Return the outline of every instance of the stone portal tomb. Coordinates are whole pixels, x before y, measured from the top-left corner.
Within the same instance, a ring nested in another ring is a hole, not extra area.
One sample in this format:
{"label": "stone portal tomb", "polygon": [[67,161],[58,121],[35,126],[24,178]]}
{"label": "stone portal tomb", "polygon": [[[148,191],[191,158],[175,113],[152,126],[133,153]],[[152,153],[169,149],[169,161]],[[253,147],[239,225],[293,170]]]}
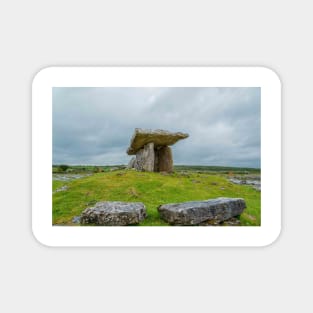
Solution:
{"label": "stone portal tomb", "polygon": [[173,172],[173,160],[172,151],[169,145],[173,145],[179,140],[187,138],[189,135],[185,133],[177,132],[175,133],[163,130],[149,130],[136,128],[128,149],[127,150],[127,155],[136,155],[130,161],[127,168],[134,168],[141,171],[158,172]]}

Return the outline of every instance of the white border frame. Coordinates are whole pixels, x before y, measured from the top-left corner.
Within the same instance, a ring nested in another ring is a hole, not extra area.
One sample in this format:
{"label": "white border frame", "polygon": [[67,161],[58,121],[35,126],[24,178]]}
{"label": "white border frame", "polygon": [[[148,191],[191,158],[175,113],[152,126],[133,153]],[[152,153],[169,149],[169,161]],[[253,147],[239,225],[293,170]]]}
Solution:
{"label": "white border frame", "polygon": [[[50,67],[42,70],[34,77],[32,88],[32,228],[35,238],[44,245],[51,246],[265,246],[270,244],[278,238],[281,228],[281,83],[276,73],[269,69],[262,67]],[[261,226],[227,227],[95,227],[52,226],[52,181],[51,177],[52,155],[52,87],[63,87],[224,87],[261,87],[261,169],[262,181],[261,204]]]}

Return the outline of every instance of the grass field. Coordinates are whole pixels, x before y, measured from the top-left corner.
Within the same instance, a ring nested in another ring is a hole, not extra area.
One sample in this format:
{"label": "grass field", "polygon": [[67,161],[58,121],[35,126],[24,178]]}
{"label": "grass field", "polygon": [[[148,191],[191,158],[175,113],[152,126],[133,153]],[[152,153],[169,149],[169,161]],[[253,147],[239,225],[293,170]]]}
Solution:
{"label": "grass field", "polygon": [[[69,181],[59,181],[53,180],[53,224],[64,225],[80,225],[72,223],[72,217],[80,215],[83,210],[87,207],[93,206],[96,202],[103,201],[120,201],[143,202],[147,209],[147,217],[139,226],[166,226],[168,224],[160,219],[158,214],[157,207],[162,204],[198,200],[203,200],[221,197],[237,197],[245,199],[247,207],[240,217],[241,225],[245,226],[259,226],[261,222],[261,193],[250,186],[246,185],[238,185],[231,183],[227,180],[228,176],[237,171],[232,168],[223,168],[223,170],[217,168],[211,169],[207,167],[198,168],[186,167],[179,168],[172,174],[168,174],[148,172],[140,172],[133,170],[128,170],[124,169],[111,171],[108,170],[98,171],[93,168],[93,175]],[[258,169],[247,172],[249,169],[239,169],[237,173],[258,173]],[[67,186],[67,190],[56,192],[55,191],[63,186]]]}

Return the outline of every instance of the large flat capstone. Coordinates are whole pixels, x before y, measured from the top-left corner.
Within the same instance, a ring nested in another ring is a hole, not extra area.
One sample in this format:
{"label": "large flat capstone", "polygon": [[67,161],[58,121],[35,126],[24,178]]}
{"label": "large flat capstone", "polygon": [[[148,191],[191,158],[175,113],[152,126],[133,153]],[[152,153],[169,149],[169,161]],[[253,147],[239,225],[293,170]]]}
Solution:
{"label": "large flat capstone", "polygon": [[202,201],[195,201],[171,204],[167,204],[159,206],[158,208],[161,218],[170,224],[175,225],[197,225],[204,222],[209,221],[222,222],[232,218],[241,214],[246,207],[244,199],[238,198],[219,198],[215,199]]}
{"label": "large flat capstone", "polygon": [[157,148],[159,146],[167,146],[175,144],[177,141],[188,137],[189,135],[185,133],[177,132],[171,132],[159,129],[157,130],[144,129],[136,128],[131,140],[129,148],[127,150],[127,155],[134,155],[142,148],[147,144],[153,142],[154,144],[154,148]]}
{"label": "large flat capstone", "polygon": [[86,208],[82,213],[80,221],[82,225],[91,224],[107,226],[123,226],[128,225],[137,224],[143,220],[146,216],[146,209],[143,203],[137,202],[128,202],[108,201],[103,202],[99,202],[93,207]]}

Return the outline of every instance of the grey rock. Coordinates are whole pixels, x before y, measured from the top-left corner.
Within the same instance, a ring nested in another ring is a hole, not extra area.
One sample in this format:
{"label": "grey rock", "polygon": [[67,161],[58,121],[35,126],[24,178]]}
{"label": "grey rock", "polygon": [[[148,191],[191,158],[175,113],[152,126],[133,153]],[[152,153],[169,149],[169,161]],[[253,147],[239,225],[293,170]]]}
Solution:
{"label": "grey rock", "polygon": [[110,170],[111,172],[119,170],[119,167],[111,167]]}
{"label": "grey rock", "polygon": [[72,219],[72,223],[80,223],[81,217],[79,216],[74,216]]}
{"label": "grey rock", "polygon": [[155,154],[154,151],[154,143],[152,142],[145,145],[143,151],[143,159],[144,161],[142,166],[144,171],[148,171],[150,172],[154,171]]}
{"label": "grey rock", "polygon": [[246,177],[242,178],[231,178],[228,180],[232,183],[242,185],[247,185],[252,186],[255,190],[260,191],[261,191],[261,182],[259,177],[253,177],[253,179],[246,179],[249,177]]}
{"label": "grey rock", "polygon": [[68,186],[67,185],[63,185],[65,186],[62,186],[59,188],[54,191],[56,192],[67,191],[68,190]]}
{"label": "grey rock", "polygon": [[244,184],[244,181],[234,178],[230,178],[229,180],[231,183],[238,184]]}
{"label": "grey rock", "polygon": [[127,155],[134,155],[142,148],[147,144],[153,142],[155,147],[173,145],[179,140],[187,138],[189,135],[185,133],[177,132],[171,132],[159,129],[157,130],[144,129],[136,128],[131,140],[129,148],[127,150]]}
{"label": "grey rock", "polygon": [[152,143],[148,143],[141,149],[136,153],[136,158],[134,163],[134,167],[138,170],[142,171],[146,171],[153,172],[154,168],[155,157],[154,148],[154,144]]}
{"label": "grey rock", "polygon": [[91,176],[93,174],[78,175],[80,174],[53,174],[53,180],[58,181],[71,181],[73,180],[82,178]]}
{"label": "grey rock", "polygon": [[169,223],[173,225],[197,225],[206,221],[214,221],[218,223],[231,219],[233,217],[240,215],[246,207],[245,199],[237,198],[218,198],[216,199],[200,201],[194,201],[181,203],[167,204],[159,206],[158,210],[162,219]]}
{"label": "grey rock", "polygon": [[134,168],[137,170],[141,171],[142,169],[142,165],[144,161],[143,158],[143,149],[141,149],[137,151],[134,164]]}
{"label": "grey rock", "polygon": [[126,202],[108,201],[103,202],[98,202],[94,207],[86,208],[82,213],[80,222],[82,225],[91,224],[107,226],[123,226],[128,225],[137,224],[143,220],[146,216],[146,209],[143,203],[137,202]]}
{"label": "grey rock", "polygon": [[155,169],[153,169],[157,172],[169,172],[167,173],[173,172],[173,162],[172,151],[170,147],[166,146],[161,146],[163,147],[158,147],[155,151],[156,156]]}

